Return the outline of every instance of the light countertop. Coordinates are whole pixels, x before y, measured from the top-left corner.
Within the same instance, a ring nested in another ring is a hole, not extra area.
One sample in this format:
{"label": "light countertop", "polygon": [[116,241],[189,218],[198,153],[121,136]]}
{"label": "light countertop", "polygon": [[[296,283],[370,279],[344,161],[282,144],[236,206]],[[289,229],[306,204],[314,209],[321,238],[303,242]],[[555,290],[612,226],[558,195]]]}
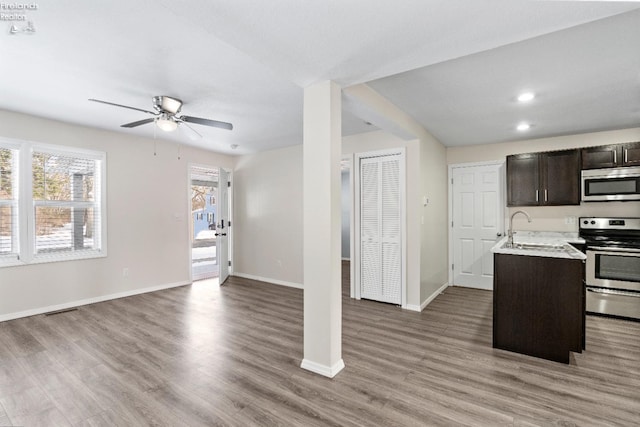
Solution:
{"label": "light countertop", "polygon": [[[586,255],[569,244],[570,243],[581,244],[585,243],[584,239],[580,238],[577,233],[566,232],[526,231],[518,231],[514,233],[514,246],[519,244],[530,245],[528,248],[505,248],[503,247],[507,240],[507,236],[500,240],[491,249],[492,253],[560,258],[586,260]],[[544,245],[553,246],[553,248],[542,247]],[[540,245],[540,248],[535,248],[535,245]]]}

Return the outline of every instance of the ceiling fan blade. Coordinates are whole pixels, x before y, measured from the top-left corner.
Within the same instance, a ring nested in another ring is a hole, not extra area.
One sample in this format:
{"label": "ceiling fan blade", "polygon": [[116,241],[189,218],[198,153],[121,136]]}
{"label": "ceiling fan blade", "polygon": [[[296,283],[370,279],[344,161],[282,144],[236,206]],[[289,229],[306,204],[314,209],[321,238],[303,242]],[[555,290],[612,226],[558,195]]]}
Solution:
{"label": "ceiling fan blade", "polygon": [[121,125],[121,127],[130,128],[132,128],[149,123],[151,123],[155,121],[155,118],[147,118],[149,119],[145,119],[134,122],[129,123]]}
{"label": "ceiling fan blade", "polygon": [[186,133],[189,138],[194,141],[202,138],[202,135],[190,126],[185,122],[184,121],[180,121],[180,127],[181,129],[185,129],[187,130],[183,133]]}
{"label": "ceiling fan blade", "polygon": [[154,112],[146,110],[119,104],[114,103],[95,99],[87,99],[90,101],[105,104],[114,106],[133,110],[143,112],[150,114],[156,115],[156,112]]}
{"label": "ceiling fan blade", "polygon": [[233,125],[230,123],[219,121],[201,118],[189,116],[182,116],[178,118],[184,122],[199,124],[207,126],[216,127],[229,130],[233,130]]}

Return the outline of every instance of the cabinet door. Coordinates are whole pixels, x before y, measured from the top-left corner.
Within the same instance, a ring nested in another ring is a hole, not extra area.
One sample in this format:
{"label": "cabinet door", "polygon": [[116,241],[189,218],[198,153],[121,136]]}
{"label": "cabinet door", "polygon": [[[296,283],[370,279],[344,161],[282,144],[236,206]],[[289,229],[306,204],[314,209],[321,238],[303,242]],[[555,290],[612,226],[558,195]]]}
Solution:
{"label": "cabinet door", "polygon": [[588,169],[609,168],[618,166],[622,160],[621,157],[621,146],[618,144],[614,145],[610,145],[584,148],[581,151],[581,157],[582,169]]}
{"label": "cabinet door", "polygon": [[582,260],[515,255],[495,254],[493,321],[493,347],[565,363],[569,363],[569,351],[581,352],[583,345],[584,309],[582,299],[584,292],[584,265]]}
{"label": "cabinet door", "polygon": [[541,154],[541,162],[543,182],[541,189],[540,200],[542,205],[580,205],[580,151],[576,149],[574,150],[566,150]]}
{"label": "cabinet door", "polygon": [[622,166],[640,166],[640,142],[635,142],[633,143],[622,144]]}
{"label": "cabinet door", "polygon": [[507,156],[507,176],[508,198],[507,202],[508,206],[534,206],[539,205],[539,189],[540,185],[539,164],[539,156],[536,152],[532,154],[524,154]]}

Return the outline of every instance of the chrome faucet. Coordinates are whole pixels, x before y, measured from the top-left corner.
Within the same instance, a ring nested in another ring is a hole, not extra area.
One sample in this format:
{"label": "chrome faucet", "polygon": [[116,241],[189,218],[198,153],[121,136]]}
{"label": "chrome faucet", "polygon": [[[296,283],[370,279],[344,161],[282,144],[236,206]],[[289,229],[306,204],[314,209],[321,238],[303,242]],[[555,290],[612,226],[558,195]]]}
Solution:
{"label": "chrome faucet", "polygon": [[508,232],[507,247],[512,247],[513,245],[513,233],[514,235],[512,223],[514,216],[520,213],[526,216],[529,223],[533,222],[532,221],[531,216],[530,218],[529,214],[524,211],[520,210],[518,210],[512,214],[510,218]]}

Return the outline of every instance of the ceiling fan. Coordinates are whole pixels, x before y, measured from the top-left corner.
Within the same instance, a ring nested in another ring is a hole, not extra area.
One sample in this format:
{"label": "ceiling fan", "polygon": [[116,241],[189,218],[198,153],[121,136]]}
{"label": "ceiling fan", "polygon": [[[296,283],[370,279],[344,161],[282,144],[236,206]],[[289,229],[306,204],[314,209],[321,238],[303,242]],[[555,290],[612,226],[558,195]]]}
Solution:
{"label": "ceiling fan", "polygon": [[154,116],[149,118],[121,125],[121,127],[132,128],[150,123],[154,123],[162,130],[168,132],[176,130],[179,125],[183,125],[198,137],[203,137],[186,123],[192,123],[230,130],[234,129],[231,123],[184,115],[178,116],[184,103],[179,99],[166,96],[154,96],[152,99],[155,112],[138,108],[96,99],[88,99],[90,101],[143,112]]}

